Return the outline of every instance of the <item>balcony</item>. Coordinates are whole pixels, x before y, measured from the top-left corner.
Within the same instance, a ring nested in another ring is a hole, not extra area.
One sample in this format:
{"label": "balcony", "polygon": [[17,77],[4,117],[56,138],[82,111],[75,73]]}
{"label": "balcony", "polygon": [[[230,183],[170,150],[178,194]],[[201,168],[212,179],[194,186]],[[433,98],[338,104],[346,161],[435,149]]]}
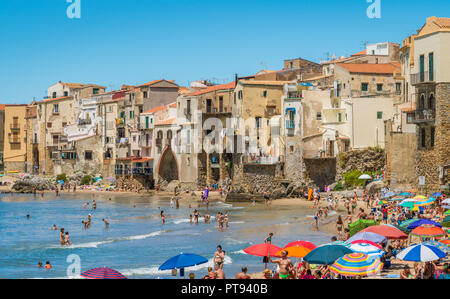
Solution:
{"label": "balcony", "polygon": [[78,121],[78,125],[90,125],[92,124],[92,120],[90,119],[81,119]]}
{"label": "balcony", "polygon": [[301,92],[288,92],[287,94],[287,98],[285,99],[290,100],[297,100],[302,98],[301,96]]}
{"label": "balcony", "polygon": [[416,110],[415,113],[415,119],[412,121],[415,123],[434,122],[436,115],[436,110],[434,109],[425,109],[423,110]]}
{"label": "balcony", "polygon": [[187,115],[188,116],[192,114],[192,113],[190,108],[184,108],[184,115]]}
{"label": "balcony", "polygon": [[414,85],[425,83],[434,83],[435,81],[435,75],[434,73],[426,72],[418,72],[420,73],[411,74],[411,84]]}
{"label": "balcony", "polygon": [[16,123],[12,123],[11,125],[10,123],[10,129],[13,130],[20,130],[20,124]]}
{"label": "balcony", "polygon": [[292,120],[286,120],[286,129],[294,129],[295,127],[294,121]]}
{"label": "balcony", "polygon": [[19,144],[21,143],[21,139],[17,137],[9,137],[9,143],[12,144]]}

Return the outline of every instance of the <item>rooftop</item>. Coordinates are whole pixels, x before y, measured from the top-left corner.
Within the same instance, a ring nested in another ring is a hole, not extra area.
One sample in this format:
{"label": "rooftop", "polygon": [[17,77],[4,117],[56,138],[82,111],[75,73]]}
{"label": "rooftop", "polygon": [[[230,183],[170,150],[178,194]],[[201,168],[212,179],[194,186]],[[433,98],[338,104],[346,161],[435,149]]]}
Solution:
{"label": "rooftop", "polygon": [[217,85],[210,86],[206,88],[199,91],[193,92],[189,94],[186,95],[190,96],[195,96],[204,94],[215,91],[219,90],[223,90],[234,89],[236,85],[235,82],[235,81],[225,84]]}
{"label": "rooftop", "polygon": [[365,64],[345,63],[338,63],[337,65],[347,70],[351,73],[356,73],[379,74],[394,74],[394,72],[399,73],[401,73],[401,70],[400,63],[377,64]]}

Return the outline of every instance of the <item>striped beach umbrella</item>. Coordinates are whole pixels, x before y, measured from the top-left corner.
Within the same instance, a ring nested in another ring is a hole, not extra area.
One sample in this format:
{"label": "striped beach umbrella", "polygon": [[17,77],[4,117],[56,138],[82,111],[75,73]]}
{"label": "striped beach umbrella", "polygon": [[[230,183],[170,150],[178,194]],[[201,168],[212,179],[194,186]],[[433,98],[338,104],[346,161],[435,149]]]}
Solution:
{"label": "striped beach umbrella", "polygon": [[450,252],[450,248],[444,244],[440,242],[436,241],[426,241],[428,242],[424,242],[421,244],[433,246],[438,248],[444,252],[444,253],[449,254]]}
{"label": "striped beach umbrella", "polygon": [[354,240],[356,241],[352,241],[351,244],[358,244],[363,243],[372,245],[381,250],[382,250],[382,247],[378,244],[369,240]]}
{"label": "striped beach umbrella", "polygon": [[84,277],[92,279],[126,279],[126,277],[119,272],[115,270],[108,268],[103,268],[105,267],[101,268],[95,268],[87,271],[81,274],[82,277]]}
{"label": "striped beach umbrella", "polygon": [[375,246],[371,244],[365,243],[354,243],[348,246],[348,247],[355,252],[364,253],[372,257],[380,257],[384,255],[384,251]]}
{"label": "striped beach umbrella", "polygon": [[421,195],[418,195],[416,196],[412,199],[420,200],[424,200],[429,199],[425,196]]}
{"label": "striped beach umbrella", "polygon": [[438,227],[442,227],[442,225],[434,221],[427,219],[420,219],[415,221],[409,225],[407,227],[408,230],[413,230],[418,227],[424,225],[433,225]]}
{"label": "striped beach umbrella", "polygon": [[388,240],[383,236],[379,234],[371,232],[361,232],[356,234],[346,241],[351,243],[358,240],[368,240],[378,244],[383,243]]}
{"label": "striped beach umbrella", "polygon": [[404,221],[401,223],[400,223],[399,227],[403,229],[407,229],[409,225],[420,220],[421,219],[411,219]]}
{"label": "striped beach umbrella", "polygon": [[430,224],[424,224],[414,229],[411,233],[411,235],[413,235],[421,237],[439,237],[445,235],[445,233],[443,229],[437,226]]}
{"label": "striped beach umbrella", "polygon": [[419,262],[429,262],[433,261],[438,260],[446,256],[446,253],[434,246],[423,244],[414,245],[409,247],[402,251],[397,255],[397,258],[404,261]]}
{"label": "striped beach umbrella", "polygon": [[415,202],[414,206],[422,206],[420,207],[429,206],[435,204],[436,199],[435,199],[431,197],[429,199],[425,200],[422,201],[422,200]]}
{"label": "striped beach umbrella", "polygon": [[363,276],[367,276],[374,275],[380,271],[383,267],[383,263],[381,263],[380,259],[372,257],[366,254],[362,253],[351,253],[344,256],[340,258],[330,267],[330,271],[340,275],[348,277]]}

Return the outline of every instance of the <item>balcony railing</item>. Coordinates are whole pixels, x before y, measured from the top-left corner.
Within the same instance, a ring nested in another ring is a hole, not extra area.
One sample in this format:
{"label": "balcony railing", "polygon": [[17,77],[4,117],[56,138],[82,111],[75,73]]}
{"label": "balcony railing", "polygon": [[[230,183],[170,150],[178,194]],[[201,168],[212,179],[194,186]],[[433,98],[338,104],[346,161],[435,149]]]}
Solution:
{"label": "balcony railing", "polygon": [[428,72],[418,72],[420,73],[411,74],[411,84],[414,85],[422,83],[430,83],[435,81],[435,74],[427,71]]}
{"label": "balcony railing", "polygon": [[20,124],[16,123],[12,123],[11,125],[10,123],[10,129],[13,130],[20,130]]}
{"label": "balcony railing", "polygon": [[299,92],[288,92],[287,95],[287,99],[300,99],[301,97],[301,93]]}
{"label": "balcony railing", "polygon": [[414,122],[434,121],[436,116],[436,110],[434,109],[425,109],[423,110],[416,110],[415,113],[415,117]]}

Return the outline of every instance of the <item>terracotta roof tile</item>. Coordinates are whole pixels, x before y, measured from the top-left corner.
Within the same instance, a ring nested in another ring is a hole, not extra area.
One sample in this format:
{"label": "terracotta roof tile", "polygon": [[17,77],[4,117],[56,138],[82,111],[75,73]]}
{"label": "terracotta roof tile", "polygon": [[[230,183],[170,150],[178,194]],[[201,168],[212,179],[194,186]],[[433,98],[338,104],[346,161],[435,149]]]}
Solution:
{"label": "terracotta roof tile", "polygon": [[168,106],[166,105],[157,107],[154,108],[143,112],[143,114],[148,114],[157,112],[161,111],[165,109],[167,109]]}
{"label": "terracotta roof tile", "polygon": [[367,55],[367,52],[368,51],[364,50],[363,51],[356,53],[350,56],[358,56]]}
{"label": "terracotta roof tile", "polygon": [[42,101],[38,102],[39,103],[48,102],[57,101],[61,100],[68,99],[72,98],[72,96],[66,96],[68,97],[64,97],[52,98],[46,99]]}
{"label": "terracotta roof tile", "polygon": [[235,82],[235,81],[225,84],[217,85],[210,86],[206,88],[199,91],[193,92],[187,95],[190,96],[195,96],[204,94],[215,91],[220,90],[234,89],[236,85]]}
{"label": "terracotta roof tile", "polygon": [[173,119],[168,119],[157,123],[154,125],[170,125],[175,124],[177,120],[176,118],[171,118]]}
{"label": "terracotta roof tile", "polygon": [[364,64],[344,63],[338,63],[337,65],[347,70],[352,73],[358,73],[381,74],[393,74],[394,72],[401,73],[401,70],[399,64],[395,63],[381,64]]}
{"label": "terracotta roof tile", "polygon": [[4,104],[0,104],[0,111],[4,111],[5,109],[5,105]]}

